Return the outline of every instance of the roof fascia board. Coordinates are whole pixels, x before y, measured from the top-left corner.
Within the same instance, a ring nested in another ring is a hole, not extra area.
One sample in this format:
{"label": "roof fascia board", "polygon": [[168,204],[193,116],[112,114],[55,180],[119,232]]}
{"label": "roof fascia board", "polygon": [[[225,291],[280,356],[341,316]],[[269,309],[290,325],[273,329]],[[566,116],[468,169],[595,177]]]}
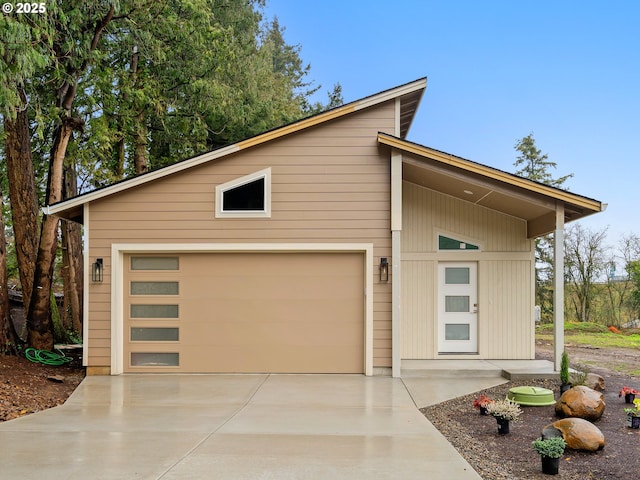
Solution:
{"label": "roof fascia board", "polygon": [[346,115],[353,112],[377,105],[426,88],[426,77],[403,85],[399,86],[350,103],[305,119],[264,133],[239,142],[198,156],[128,180],[49,206],[45,206],[42,210],[46,214],[55,214],[66,210],[128,189],[199,165],[225,156],[305,129]]}
{"label": "roof fascia board", "polygon": [[354,108],[356,111],[376,105],[420,90],[424,90],[426,87],[427,81],[426,77],[395,88],[366,98],[355,103],[355,107]]}
{"label": "roof fascia board", "polygon": [[603,208],[601,202],[541,184],[479,164],[423,146],[406,141],[380,132],[378,136],[379,143],[424,157],[428,157],[447,165],[455,167],[489,178],[496,180],[530,191],[590,210],[594,212],[601,212]]}
{"label": "roof fascia board", "polygon": [[188,166],[183,165],[182,162],[168,166],[128,180],[97,190],[90,192],[78,197],[52,205],[43,207],[44,214],[54,214],[101,198],[166,176],[180,171],[186,168],[192,167],[236,152],[240,150],[237,145],[231,145],[204,154],[194,158],[190,161]]}

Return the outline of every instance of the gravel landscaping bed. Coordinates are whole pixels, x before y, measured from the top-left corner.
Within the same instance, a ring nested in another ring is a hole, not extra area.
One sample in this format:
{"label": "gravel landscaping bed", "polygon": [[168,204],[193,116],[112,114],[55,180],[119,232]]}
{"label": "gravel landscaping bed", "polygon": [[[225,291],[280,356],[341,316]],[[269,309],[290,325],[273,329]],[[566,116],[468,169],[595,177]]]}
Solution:
{"label": "gravel landscaping bed", "polygon": [[[490,416],[482,416],[472,406],[473,399],[482,393],[493,399],[504,398],[511,387],[524,385],[539,386],[553,390],[557,400],[559,389],[559,382],[555,380],[514,381],[470,395],[463,396],[437,405],[421,409],[423,413],[485,480],[525,480],[551,478],[541,472],[541,457],[532,449],[531,442],[539,437],[543,428],[557,419],[554,406],[538,407],[522,407],[523,412],[518,423],[511,423],[510,434],[498,435],[496,420]],[[560,462],[560,473],[555,478],[573,480],[596,479],[628,479],[637,478],[640,467],[640,431],[627,428],[625,424],[626,415],[623,408],[628,407],[617,395],[623,384],[639,388],[638,379],[593,369],[592,371],[603,376],[606,382],[605,401],[607,406],[601,419],[593,423],[604,433],[606,444],[605,449],[595,452],[582,452],[566,450]]]}

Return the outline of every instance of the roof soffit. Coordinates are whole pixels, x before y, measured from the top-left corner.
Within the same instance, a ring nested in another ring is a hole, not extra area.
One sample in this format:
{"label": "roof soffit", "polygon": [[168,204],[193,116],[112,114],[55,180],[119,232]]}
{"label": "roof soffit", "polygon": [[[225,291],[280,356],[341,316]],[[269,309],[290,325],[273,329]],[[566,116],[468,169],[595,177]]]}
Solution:
{"label": "roof soffit", "polygon": [[534,182],[454,156],[412,143],[381,133],[378,138],[380,143],[403,151],[403,180],[447,195],[527,221],[530,238],[555,231],[555,211],[557,202],[563,202],[565,213],[565,223],[602,211],[602,204],[598,201]]}

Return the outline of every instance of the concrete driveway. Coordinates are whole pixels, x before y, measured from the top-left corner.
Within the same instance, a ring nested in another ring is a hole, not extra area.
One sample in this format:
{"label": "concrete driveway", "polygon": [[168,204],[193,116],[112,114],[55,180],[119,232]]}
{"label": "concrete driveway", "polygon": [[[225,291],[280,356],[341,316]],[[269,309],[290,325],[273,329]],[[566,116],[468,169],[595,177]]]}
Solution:
{"label": "concrete driveway", "polygon": [[123,375],[111,377],[87,377],[63,406],[0,424],[0,478],[113,479],[360,479],[480,479],[475,471],[419,412],[404,382],[399,379],[353,375]]}

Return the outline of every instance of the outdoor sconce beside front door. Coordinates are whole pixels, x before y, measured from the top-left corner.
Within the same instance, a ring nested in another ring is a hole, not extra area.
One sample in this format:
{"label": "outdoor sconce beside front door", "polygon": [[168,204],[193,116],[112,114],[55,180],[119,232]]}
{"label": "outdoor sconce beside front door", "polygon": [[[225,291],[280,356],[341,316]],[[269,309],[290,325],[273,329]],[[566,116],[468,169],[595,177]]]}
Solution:
{"label": "outdoor sconce beside front door", "polygon": [[103,259],[98,257],[92,265],[91,271],[92,273],[92,283],[103,283],[103,272],[104,268],[103,263]]}
{"label": "outdoor sconce beside front door", "polygon": [[389,266],[388,261],[386,257],[382,257],[380,260],[379,273],[380,278],[380,282],[387,282],[389,277]]}

